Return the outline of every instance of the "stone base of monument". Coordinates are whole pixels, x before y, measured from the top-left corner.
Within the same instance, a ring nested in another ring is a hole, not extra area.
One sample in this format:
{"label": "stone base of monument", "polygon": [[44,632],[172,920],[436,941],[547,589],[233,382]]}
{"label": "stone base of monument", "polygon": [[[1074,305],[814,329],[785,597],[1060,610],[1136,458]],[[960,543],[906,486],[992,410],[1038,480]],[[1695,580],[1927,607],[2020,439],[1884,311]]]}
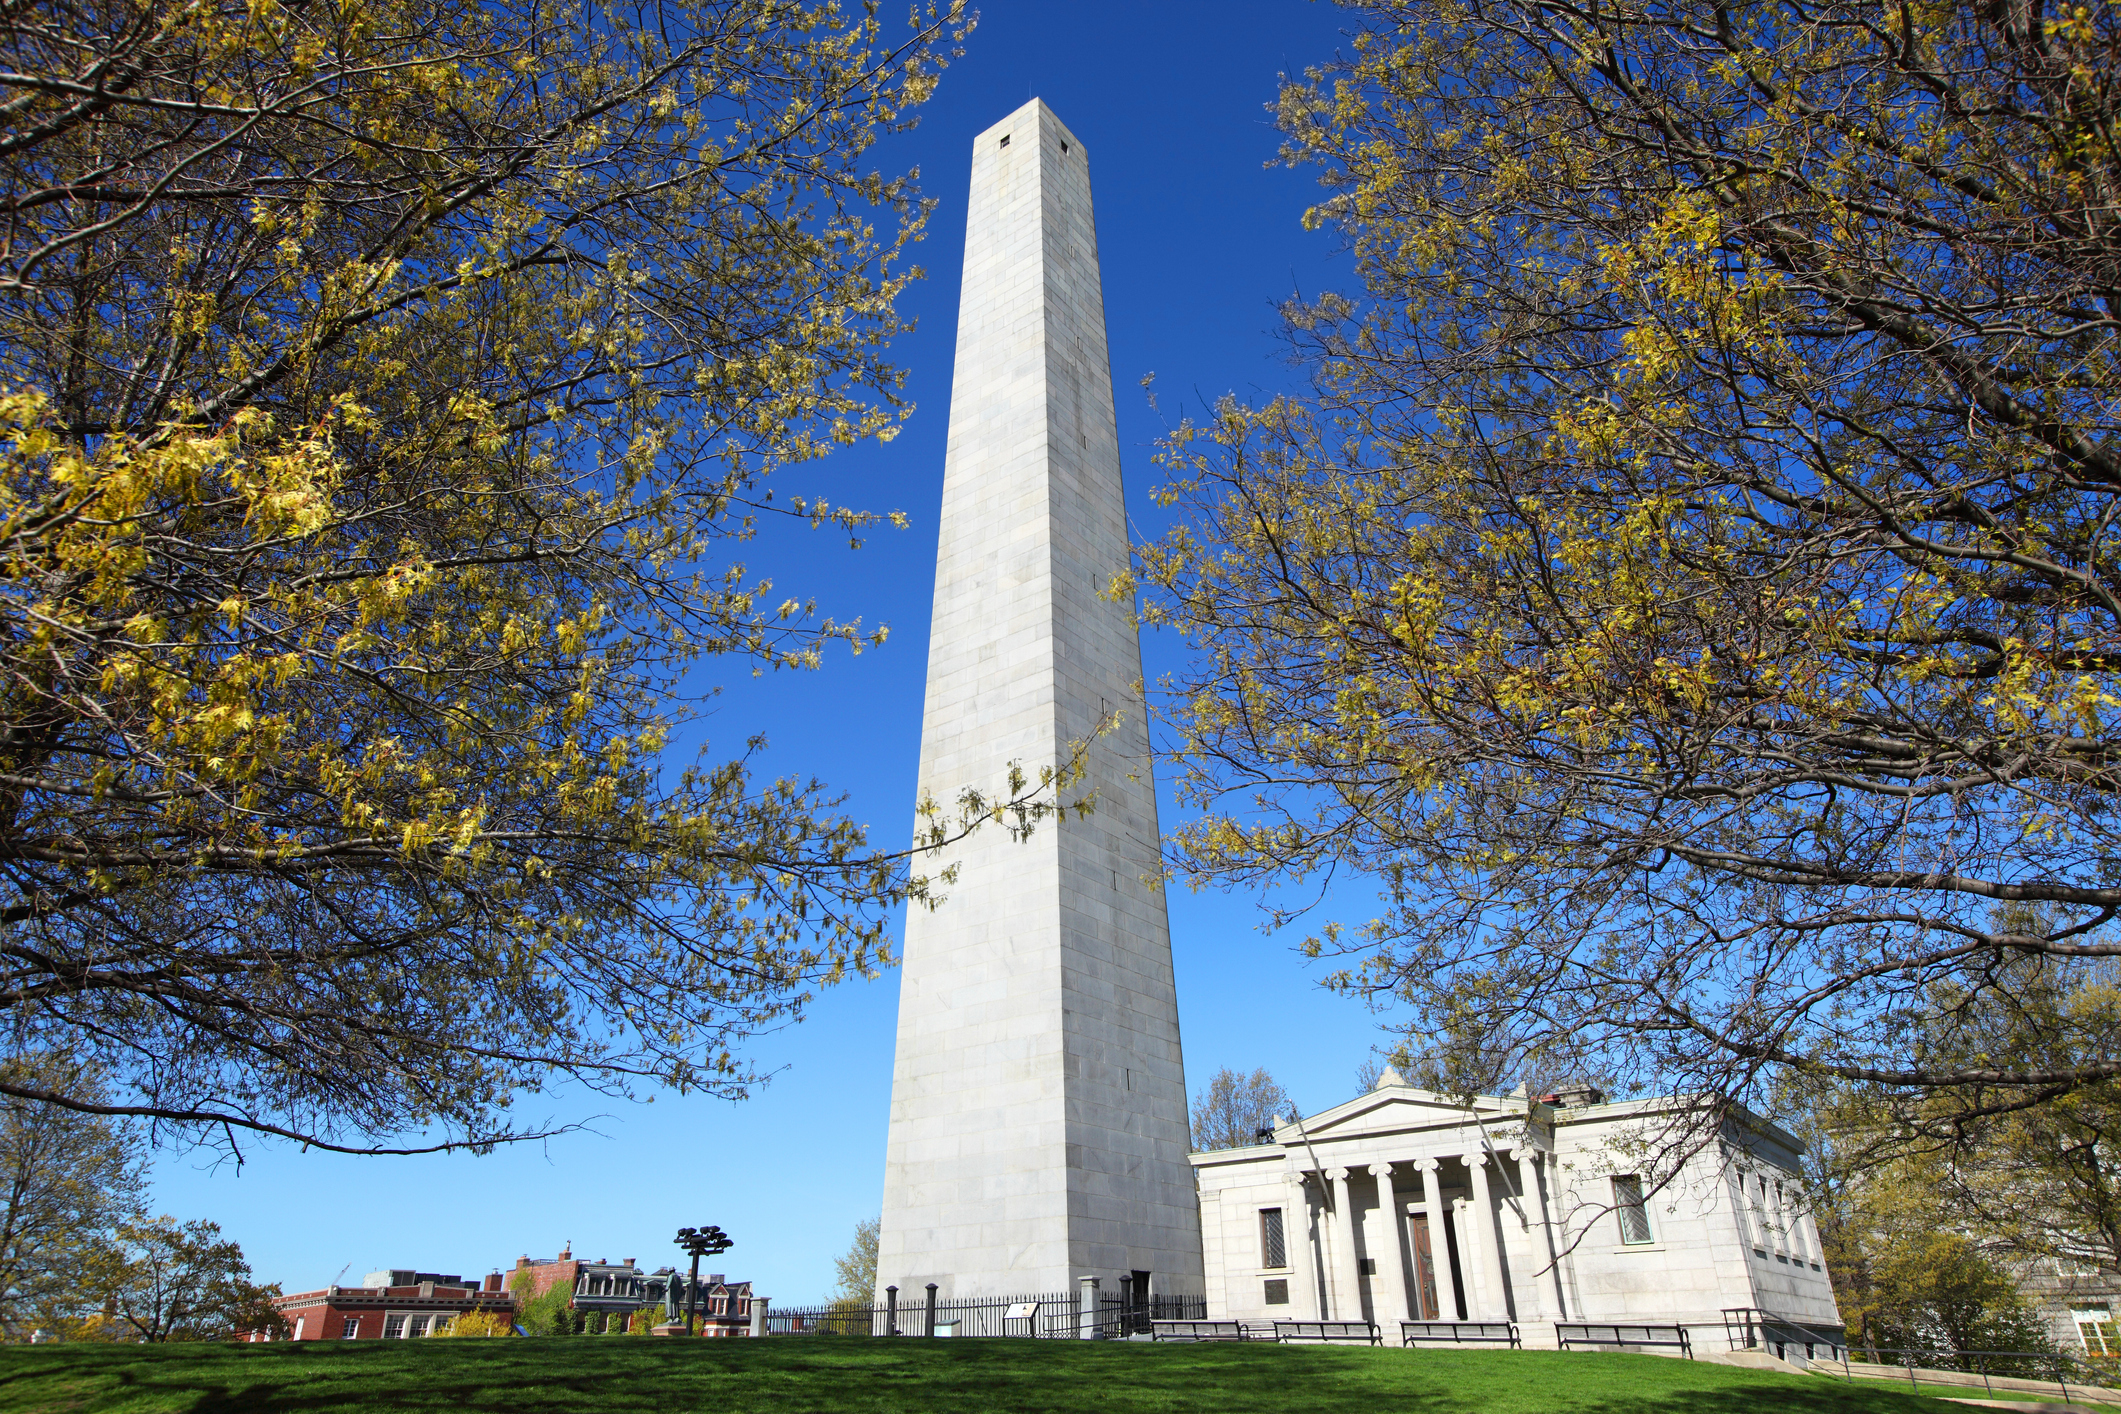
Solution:
{"label": "stone base of monument", "polygon": [[685,1336],[689,1334],[689,1327],[684,1321],[660,1324],[654,1327],[651,1332],[652,1336],[664,1337]]}

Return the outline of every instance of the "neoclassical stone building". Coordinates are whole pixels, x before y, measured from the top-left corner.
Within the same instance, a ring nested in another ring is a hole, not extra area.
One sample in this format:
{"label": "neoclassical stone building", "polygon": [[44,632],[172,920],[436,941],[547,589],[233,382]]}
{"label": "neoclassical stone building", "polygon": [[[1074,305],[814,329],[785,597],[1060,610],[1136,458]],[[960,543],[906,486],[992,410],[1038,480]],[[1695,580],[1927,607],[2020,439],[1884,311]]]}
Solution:
{"label": "neoclassical stone building", "polygon": [[1553,1344],[1553,1321],[1651,1321],[1721,1328],[1726,1311],[1747,1310],[1821,1327],[1841,1324],[1814,1225],[1798,1198],[1799,1141],[1769,1121],[1743,1113],[1660,1185],[1651,1177],[1645,1147],[1684,1107],[1676,1098],[1607,1103],[1588,1089],[1547,1098],[1477,1096],[1471,1106],[1406,1084],[1388,1070],[1375,1090],[1315,1116],[1283,1123],[1254,1146],[1192,1154],[1200,1189],[1208,1305],[1211,1316],[1242,1319],[1371,1319],[1395,1334],[1399,1319],[1517,1321],[1527,1347]]}

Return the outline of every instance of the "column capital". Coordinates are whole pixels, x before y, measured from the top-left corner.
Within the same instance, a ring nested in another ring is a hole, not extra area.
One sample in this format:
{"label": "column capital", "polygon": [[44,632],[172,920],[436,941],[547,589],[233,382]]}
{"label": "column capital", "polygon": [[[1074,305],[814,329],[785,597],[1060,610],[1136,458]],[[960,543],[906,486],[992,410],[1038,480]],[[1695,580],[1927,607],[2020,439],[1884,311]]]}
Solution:
{"label": "column capital", "polygon": [[1425,1175],[1435,1173],[1440,1167],[1440,1159],[1432,1156],[1416,1158],[1412,1161],[1418,1172]]}
{"label": "column capital", "polygon": [[1464,1152],[1458,1156],[1469,1170],[1475,1170],[1481,1168],[1484,1164],[1486,1156],[1484,1152],[1479,1150]]}
{"label": "column capital", "polygon": [[1381,1162],[1368,1165],[1368,1172],[1372,1177],[1380,1179],[1389,1179],[1393,1170],[1393,1164],[1389,1162]]}
{"label": "column capital", "polygon": [[1342,1165],[1324,1170],[1324,1177],[1333,1182],[1338,1183],[1345,1182],[1349,1175],[1350,1169]]}

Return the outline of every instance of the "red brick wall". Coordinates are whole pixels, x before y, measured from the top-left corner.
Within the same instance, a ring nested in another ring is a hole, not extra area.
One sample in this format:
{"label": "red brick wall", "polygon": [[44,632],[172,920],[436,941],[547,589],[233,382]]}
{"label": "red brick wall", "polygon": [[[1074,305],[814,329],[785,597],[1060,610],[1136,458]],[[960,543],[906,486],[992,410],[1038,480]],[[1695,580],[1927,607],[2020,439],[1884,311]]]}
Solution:
{"label": "red brick wall", "polygon": [[436,1287],[432,1296],[422,1296],[417,1285],[384,1289],[352,1288],[327,1289],[278,1298],[274,1303],[288,1323],[291,1334],[298,1320],[302,1327],[299,1340],[341,1340],[344,1323],[350,1316],[359,1322],[355,1339],[381,1339],[388,1311],[443,1313],[451,1315],[475,1309],[493,1310],[512,1317],[513,1306],[506,1293],[481,1293],[471,1288]]}
{"label": "red brick wall", "polygon": [[530,1290],[519,1294],[519,1300],[527,1301],[541,1295],[562,1284],[571,1291],[577,1282],[582,1264],[579,1259],[564,1259],[533,1265],[520,1264],[509,1275],[507,1286],[518,1281],[517,1273],[527,1270],[530,1274]]}

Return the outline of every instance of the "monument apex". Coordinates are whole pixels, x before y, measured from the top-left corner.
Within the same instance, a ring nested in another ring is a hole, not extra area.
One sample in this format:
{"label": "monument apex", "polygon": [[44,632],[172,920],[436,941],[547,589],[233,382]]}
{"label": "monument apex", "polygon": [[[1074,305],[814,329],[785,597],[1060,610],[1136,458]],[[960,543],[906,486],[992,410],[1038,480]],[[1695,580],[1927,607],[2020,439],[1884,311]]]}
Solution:
{"label": "monument apex", "polygon": [[1032,774],[1084,743],[1092,814],[1042,822],[1022,843],[992,825],[944,853],[959,869],[940,907],[908,913],[877,1278],[910,1294],[935,1281],[946,1298],[1062,1291],[1084,1275],[1186,1297],[1203,1293],[1199,1209],[1187,1152],[1186,1103],[1166,910],[1157,876],[1158,832],[1136,627],[1130,608],[1100,593],[1127,564],[1126,522],[1086,151],[1051,111],[1035,99],[975,138],[919,770],[921,790],[947,806],[967,786],[993,792],[1014,760]]}

